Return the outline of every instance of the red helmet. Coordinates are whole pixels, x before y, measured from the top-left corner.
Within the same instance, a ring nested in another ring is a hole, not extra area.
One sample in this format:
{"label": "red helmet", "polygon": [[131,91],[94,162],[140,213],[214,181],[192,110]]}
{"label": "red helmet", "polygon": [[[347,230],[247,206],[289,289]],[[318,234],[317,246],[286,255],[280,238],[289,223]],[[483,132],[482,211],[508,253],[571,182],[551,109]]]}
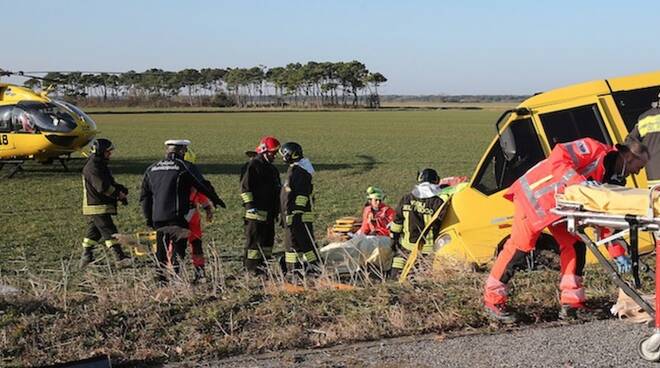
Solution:
{"label": "red helmet", "polygon": [[278,151],[280,147],[280,143],[275,137],[271,136],[266,136],[261,139],[259,145],[257,146],[255,150],[257,154],[261,154],[267,152],[276,152]]}

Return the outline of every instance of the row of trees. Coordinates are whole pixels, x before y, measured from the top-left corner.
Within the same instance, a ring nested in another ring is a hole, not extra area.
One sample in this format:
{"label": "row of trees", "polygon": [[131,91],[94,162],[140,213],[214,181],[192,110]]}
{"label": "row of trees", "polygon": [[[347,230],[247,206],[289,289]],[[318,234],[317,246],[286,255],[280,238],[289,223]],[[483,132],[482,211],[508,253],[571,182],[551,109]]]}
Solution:
{"label": "row of trees", "polygon": [[248,107],[263,106],[308,106],[313,107],[358,105],[363,104],[370,107],[380,107],[378,87],[388,80],[383,74],[369,71],[364,64],[358,61],[344,62],[310,62],[305,64],[291,63],[283,67],[268,68],[262,65],[249,68],[220,68],[186,69],[176,72],[153,69],[140,73],[133,71],[122,73],[92,73],[76,72],[66,73],[52,72],[45,75],[44,80],[33,78],[23,83],[34,90],[50,86],[54,93],[88,103],[114,101],[157,101],[184,102],[191,106],[211,105]]}

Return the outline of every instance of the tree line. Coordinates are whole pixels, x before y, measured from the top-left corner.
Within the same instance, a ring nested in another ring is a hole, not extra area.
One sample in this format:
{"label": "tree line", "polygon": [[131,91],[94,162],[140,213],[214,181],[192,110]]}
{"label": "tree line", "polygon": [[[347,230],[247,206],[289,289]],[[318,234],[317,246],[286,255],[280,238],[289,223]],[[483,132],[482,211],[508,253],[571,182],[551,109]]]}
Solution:
{"label": "tree line", "polygon": [[220,68],[186,69],[175,72],[154,68],[141,72],[130,71],[122,73],[49,72],[42,79],[32,78],[25,81],[23,85],[35,89],[51,88],[52,93],[90,105],[134,105],[158,103],[168,105],[260,107],[273,106],[279,107],[292,106],[300,107],[355,106],[380,107],[378,87],[388,80],[382,73],[369,71],[364,64],[358,61],[342,62],[318,62],[310,61],[305,64],[291,63],[283,67],[268,68],[261,65],[248,68]]}

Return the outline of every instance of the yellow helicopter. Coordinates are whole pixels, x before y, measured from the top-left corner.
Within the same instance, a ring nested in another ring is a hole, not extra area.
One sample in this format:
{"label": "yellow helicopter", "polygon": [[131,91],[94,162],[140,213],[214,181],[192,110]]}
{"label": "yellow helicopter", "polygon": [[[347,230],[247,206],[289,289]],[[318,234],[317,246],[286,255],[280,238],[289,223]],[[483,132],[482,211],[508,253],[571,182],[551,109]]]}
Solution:
{"label": "yellow helicopter", "polygon": [[[26,160],[33,160],[45,164],[50,164],[57,159],[66,170],[66,161],[71,160],[71,154],[84,148],[94,137],[98,132],[96,124],[91,118],[80,109],[74,105],[65,101],[49,98],[48,90],[38,93],[28,88],[6,83],[0,83],[0,170],[6,165],[14,166],[7,177],[11,177],[19,171]],[[0,70],[0,76],[14,75],[25,76],[21,73],[16,73]]]}

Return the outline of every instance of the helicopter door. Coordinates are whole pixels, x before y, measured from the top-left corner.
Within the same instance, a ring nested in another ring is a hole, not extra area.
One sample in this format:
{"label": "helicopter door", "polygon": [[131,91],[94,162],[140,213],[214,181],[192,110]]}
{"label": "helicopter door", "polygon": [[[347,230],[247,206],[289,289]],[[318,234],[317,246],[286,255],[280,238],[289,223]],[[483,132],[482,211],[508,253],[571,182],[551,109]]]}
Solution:
{"label": "helicopter door", "polygon": [[0,108],[0,150],[12,150],[15,148],[15,144],[13,138],[11,134],[9,134],[12,130],[12,106],[4,106]]}

